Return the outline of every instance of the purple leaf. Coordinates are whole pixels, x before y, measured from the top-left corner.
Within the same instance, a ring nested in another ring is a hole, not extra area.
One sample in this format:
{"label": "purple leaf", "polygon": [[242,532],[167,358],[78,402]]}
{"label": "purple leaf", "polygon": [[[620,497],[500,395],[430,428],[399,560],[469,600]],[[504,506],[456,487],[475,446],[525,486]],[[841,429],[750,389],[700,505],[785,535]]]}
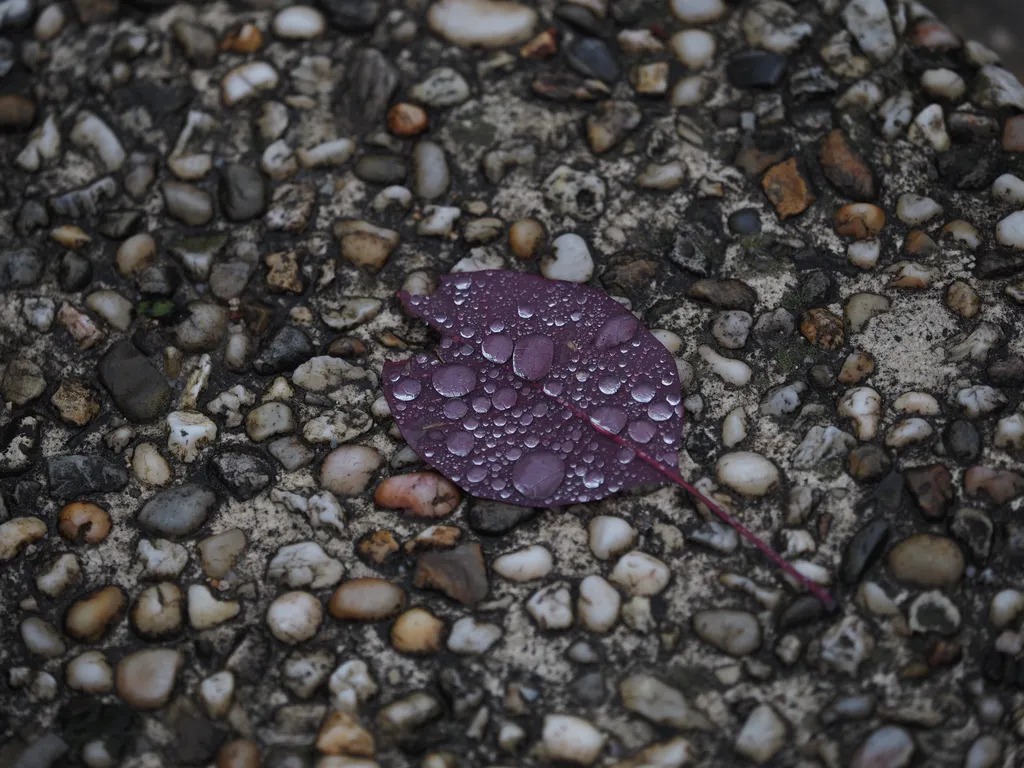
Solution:
{"label": "purple leaf", "polygon": [[683,416],[677,366],[668,351],[627,309],[602,292],[577,284],[499,270],[443,276],[438,292],[428,297],[398,293],[407,311],[442,334],[435,354],[421,353],[406,361],[385,363],[382,387],[396,422],[411,448],[428,463],[472,495],[523,506],[555,506],[597,500],[640,484],[670,481],[678,484],[761,549],[829,606],[832,598],[797,573],[768,546],[686,482],[676,470]]}

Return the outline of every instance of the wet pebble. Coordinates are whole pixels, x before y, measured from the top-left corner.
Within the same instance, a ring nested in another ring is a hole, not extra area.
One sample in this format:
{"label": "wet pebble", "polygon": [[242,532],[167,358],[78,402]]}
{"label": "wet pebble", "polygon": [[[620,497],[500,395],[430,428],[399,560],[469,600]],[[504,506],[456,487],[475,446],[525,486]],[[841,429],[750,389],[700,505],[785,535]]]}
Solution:
{"label": "wet pebble", "polygon": [[752,614],[744,611],[725,609],[710,609],[701,611],[694,615],[691,623],[694,633],[702,640],[722,652],[732,656],[741,657],[753,653],[761,646],[761,629],[756,617]]}
{"label": "wet pebble", "polygon": [[964,557],[958,545],[951,539],[944,536],[923,533],[913,535],[901,541],[892,548],[887,556],[887,562],[890,572],[897,580],[923,588],[950,588],[958,583],[963,573],[965,565]]}
{"label": "wet pebble", "polygon": [[179,651],[168,648],[156,648],[138,651],[128,655],[121,659],[117,666],[116,675],[117,692],[126,703],[138,709],[150,710],[162,707],[169,699],[175,686],[178,674],[184,664],[184,658]]}

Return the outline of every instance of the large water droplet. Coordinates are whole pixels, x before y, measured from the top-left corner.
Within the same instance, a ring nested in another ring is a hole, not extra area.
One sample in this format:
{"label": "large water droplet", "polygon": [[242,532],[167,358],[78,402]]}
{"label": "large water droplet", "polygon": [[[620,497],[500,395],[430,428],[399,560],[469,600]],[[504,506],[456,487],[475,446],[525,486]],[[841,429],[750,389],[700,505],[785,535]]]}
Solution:
{"label": "large water droplet", "polygon": [[554,353],[554,342],[550,337],[542,335],[528,335],[518,340],[515,344],[513,355],[513,370],[517,376],[530,381],[534,381],[544,377],[550,370]]}
{"label": "large water droplet", "polygon": [[619,391],[622,383],[619,377],[612,375],[607,375],[600,378],[598,382],[598,387],[601,392],[606,395],[612,395]]}
{"label": "large water droplet", "polygon": [[604,481],[604,475],[600,472],[595,470],[591,470],[584,475],[583,482],[584,486],[590,489],[598,488]]}
{"label": "large water droplet", "polygon": [[518,308],[518,313],[519,317],[524,319],[528,319],[532,317],[534,313],[534,308],[528,305],[523,305]]}
{"label": "large water droplet", "polygon": [[565,472],[565,462],[553,452],[542,450],[529,452],[517,461],[512,471],[512,484],[526,498],[539,500],[547,498],[559,488],[563,481]]}
{"label": "large water droplet", "polygon": [[414,400],[420,394],[422,387],[420,381],[416,379],[407,378],[400,381],[393,387],[393,393],[395,398],[400,401],[406,402]]}
{"label": "large water droplet", "polygon": [[608,349],[623,344],[633,338],[639,325],[637,319],[628,313],[611,318],[604,323],[595,336],[595,345],[599,350]]}
{"label": "large water droplet", "polygon": [[474,446],[475,440],[472,434],[462,431],[457,431],[449,434],[446,439],[446,445],[448,449],[453,455],[461,457],[467,456],[472,450]]}
{"label": "large water droplet", "polygon": [[674,413],[674,409],[667,402],[656,402],[649,405],[647,411],[648,416],[654,421],[660,422],[670,419]]}
{"label": "large water droplet", "polygon": [[474,411],[479,414],[487,413],[491,406],[491,401],[486,397],[478,397],[473,399],[471,404]]}
{"label": "large water droplet", "polygon": [[481,350],[485,358],[492,362],[499,364],[505,363],[512,354],[514,345],[512,340],[509,336],[502,334],[492,334],[484,338],[482,345]]}
{"label": "large water droplet", "polygon": [[451,398],[464,396],[473,390],[476,385],[476,375],[472,368],[462,365],[446,365],[437,369],[432,376],[432,384],[435,390],[442,396]]}
{"label": "large water droplet", "polygon": [[517,392],[511,387],[503,387],[495,392],[491,397],[491,401],[495,409],[502,411],[508,410],[516,404],[517,398]]}
{"label": "large water droplet", "polygon": [[556,397],[560,396],[564,388],[560,382],[554,381],[548,381],[544,383],[543,388],[544,393],[552,397]]}
{"label": "large water droplet", "polygon": [[627,415],[625,411],[615,406],[601,406],[594,410],[591,415],[591,419],[594,424],[613,434],[618,434],[626,424],[627,420]]}
{"label": "large water droplet", "polygon": [[467,472],[466,477],[469,482],[478,483],[485,479],[487,475],[487,469],[484,467],[477,467],[473,467]]}
{"label": "large water droplet", "polygon": [[628,433],[631,438],[638,443],[645,444],[651,440],[657,431],[655,425],[648,421],[642,419],[630,423],[628,429]]}
{"label": "large water droplet", "polygon": [[468,411],[468,406],[464,401],[458,400],[454,400],[445,403],[442,410],[445,417],[451,419],[456,420],[462,418]]}
{"label": "large water droplet", "polygon": [[617,460],[622,464],[628,464],[635,458],[636,452],[632,449],[626,446],[622,446],[617,453]]}
{"label": "large water droplet", "polygon": [[643,403],[648,403],[654,398],[656,391],[653,385],[648,382],[643,382],[634,386],[631,391],[631,396],[636,402]]}

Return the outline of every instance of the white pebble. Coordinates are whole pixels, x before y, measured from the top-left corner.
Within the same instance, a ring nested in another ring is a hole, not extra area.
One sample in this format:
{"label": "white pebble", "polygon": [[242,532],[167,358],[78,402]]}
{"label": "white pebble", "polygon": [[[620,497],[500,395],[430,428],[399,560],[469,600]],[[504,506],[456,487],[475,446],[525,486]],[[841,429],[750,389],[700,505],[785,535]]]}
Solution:
{"label": "white pebble", "polygon": [[235,617],[240,611],[240,604],[236,601],[223,601],[217,600],[206,585],[191,585],[188,590],[188,615],[192,627],[200,631],[214,627]]}
{"label": "white pebble", "polygon": [[86,298],[85,303],[86,307],[101,317],[111,326],[120,331],[125,331],[130,328],[132,319],[133,305],[130,301],[115,291],[109,290],[101,290],[90,293]]}
{"label": "white pebble", "polygon": [[716,48],[715,37],[704,30],[694,29],[677,32],[671,39],[671,45],[678,59],[689,68],[695,70],[702,68],[713,59]]}
{"label": "white pebble", "polygon": [[996,238],[999,243],[1020,250],[1024,250],[1024,210],[1014,213],[1001,220],[996,227]]}
{"label": "white pebble", "polygon": [[194,462],[198,457],[202,449],[216,440],[217,428],[214,422],[201,413],[190,411],[174,411],[169,413],[166,419],[169,431],[167,447],[171,455],[186,463]]}
{"label": "white pebble", "polygon": [[324,16],[315,8],[303,5],[296,5],[284,9],[277,13],[272,22],[272,31],[276,36],[286,39],[304,40],[316,37],[323,33],[325,26]]}
{"label": "white pebble", "polygon": [[222,95],[225,106],[232,107],[244,101],[256,97],[260,91],[272,90],[277,87],[279,80],[278,73],[271,65],[261,61],[253,61],[241,65],[229,71],[221,81]]}
{"label": "white pebble", "polygon": [[975,385],[961,389],[956,393],[955,401],[964,411],[967,418],[978,418],[1001,408],[1007,401],[1006,396],[999,390],[986,385]]}
{"label": "white pebble", "polygon": [[198,687],[198,695],[208,716],[215,719],[223,718],[229,711],[235,687],[234,674],[228,670],[222,670],[202,680]]}
{"label": "white pebble", "polygon": [[951,140],[947,131],[942,107],[937,104],[931,104],[919,112],[912,122],[907,137],[913,142],[921,146],[930,146],[937,152],[944,152],[950,148]]}
{"label": "white pebble", "polygon": [[897,205],[897,216],[902,222],[911,226],[918,226],[943,213],[943,208],[934,200],[928,197],[910,193],[905,193],[899,199]]}
{"label": "white pebble", "polygon": [[993,439],[993,445],[997,448],[1013,451],[1024,451],[1024,414],[1018,412],[1000,419],[997,424],[996,432]]}
{"label": "white pebble", "polygon": [[698,349],[699,354],[710,367],[712,371],[724,381],[737,387],[743,387],[748,384],[752,376],[752,370],[747,364],[740,360],[727,358],[719,354],[709,346],[701,345]]}
{"label": "white pebble", "polygon": [[671,0],[671,9],[679,20],[691,24],[700,24],[716,20],[726,13],[727,7],[722,0]]}
{"label": "white pebble", "polygon": [[492,565],[493,570],[504,578],[517,582],[525,582],[543,578],[552,570],[554,563],[552,554],[546,547],[539,545],[533,545],[501,556],[495,559]]}
{"label": "white pebble", "polygon": [[316,168],[328,166],[340,166],[349,160],[355,151],[355,142],[347,138],[341,138],[323,142],[308,149],[302,148],[297,149],[295,154],[299,164],[304,168]]}
{"label": "white pebble", "polygon": [[848,246],[847,253],[848,261],[861,269],[867,270],[872,269],[877,265],[880,253],[880,242],[876,239],[867,239],[855,241]]}
{"label": "white pebble", "polygon": [[535,592],[528,600],[526,604],[527,611],[533,618],[541,629],[550,630],[557,630],[566,629],[572,626],[573,618],[571,594],[568,585],[563,582],[556,582]]}
{"label": "white pebble", "polygon": [[629,523],[621,518],[610,516],[596,516],[589,522],[589,546],[595,557],[601,560],[606,560],[616,556],[627,550],[632,546],[637,532]]}
{"label": "white pebble", "polygon": [[273,601],[268,610],[266,620],[271,632],[279,641],[289,644],[297,644],[310,639],[314,636],[322,621],[323,611],[321,604],[313,595],[306,592],[295,591],[283,594]]}
{"label": "white pebble", "polygon": [[67,665],[65,672],[65,680],[69,688],[84,693],[105,693],[113,687],[113,671],[103,652],[96,650],[84,652],[70,661]]}
{"label": "white pebble", "polygon": [[383,463],[383,458],[375,449],[360,445],[346,445],[336,449],[326,456],[321,467],[320,482],[323,487],[340,496],[352,496],[360,494],[365,490],[373,475]]}
{"label": "white pebble", "polygon": [[989,611],[989,619],[994,628],[1001,630],[1011,625],[1024,613],[1024,593],[1015,589],[1004,589],[997,593],[991,600]]}
{"label": "white pebble", "polygon": [[448,649],[455,653],[465,655],[476,655],[484,653],[492,647],[501,637],[503,633],[501,627],[495,624],[482,622],[472,617],[467,616],[456,621],[453,625],[447,641]]}
{"label": "white pebble", "polygon": [[552,242],[552,253],[542,256],[540,267],[543,275],[549,279],[583,283],[588,281],[593,277],[594,269],[594,263],[586,242],[582,237],[573,233],[568,233],[560,236]]}
{"label": "white pebble", "polygon": [[59,632],[48,622],[36,616],[29,616],[22,621],[19,629],[22,640],[30,653],[44,657],[54,657],[62,655],[67,648]]}
{"label": "white pebble", "polygon": [[764,496],[778,485],[780,477],[779,471],[774,464],[760,454],[747,451],[739,451],[726,454],[719,459],[716,465],[716,475],[718,482],[742,494],[755,497]]}
{"label": "white pebble", "polygon": [[930,96],[943,98],[952,101],[957,101],[964,93],[967,88],[962,77],[954,71],[943,68],[926,70],[921,77],[921,85]]}
{"label": "white pebble", "polygon": [[901,394],[893,403],[893,408],[896,412],[926,416],[940,414],[939,402],[930,394],[918,391],[911,391]]}
{"label": "white pebble", "polygon": [[656,595],[665,589],[671,576],[671,572],[666,564],[660,560],[643,552],[635,551],[622,556],[617,562],[609,577],[610,581],[620,586],[632,596],[641,596],[648,597]]}
{"label": "white pebble", "polygon": [[505,0],[440,0],[432,5],[428,13],[428,22],[432,30],[451,42],[464,47],[502,47],[525,41],[531,36],[537,20],[537,12],[528,6]]}
{"label": "white pebble", "polygon": [[709,78],[703,75],[692,75],[680,79],[672,89],[670,99],[671,106],[676,108],[696,106],[704,101],[710,89],[711,85]]}
{"label": "white pebble", "polygon": [[729,448],[734,447],[745,439],[747,435],[747,416],[744,408],[741,406],[733,409],[729,412],[723,421],[722,430],[722,441],[725,446]]}
{"label": "white pebble", "polygon": [[863,441],[872,440],[877,432],[878,425],[880,420],[881,400],[879,395],[874,389],[867,387],[856,387],[845,392],[839,400],[838,409],[839,415],[852,420],[856,437]]}
{"label": "white pebble", "polygon": [[922,442],[932,435],[933,429],[924,419],[913,417],[899,422],[887,433],[885,443],[888,447],[897,448],[902,448],[908,445]]}
{"label": "white pebble", "polygon": [[786,724],[771,706],[762,703],[751,712],[737,737],[735,744],[736,751],[754,763],[760,765],[767,763],[782,749],[787,740],[788,732]]}
{"label": "white pebble", "polygon": [[245,420],[247,435],[253,440],[258,442],[280,434],[291,433],[295,428],[295,421],[292,411],[286,404],[278,402],[268,402],[250,411]]}
{"label": "white pebble", "polygon": [[141,539],[136,547],[136,554],[144,568],[143,577],[153,579],[175,579],[187,565],[188,553],[184,546],[164,539],[159,539],[152,541]]}
{"label": "white pebble", "polygon": [[461,216],[461,211],[458,207],[450,206],[437,206],[431,205],[423,209],[423,217],[417,225],[417,234],[424,236],[445,237],[453,231],[455,223]]}
{"label": "white pebble", "polygon": [[78,113],[74,126],[69,136],[71,143],[77,147],[90,149],[94,151],[103,165],[103,170],[109,173],[120,170],[126,159],[126,153],[117,136],[105,122],[93,113],[84,110]]}
{"label": "white pebble", "polygon": [[991,188],[991,196],[998,201],[1016,205],[1020,205],[1024,204],[1024,181],[1012,174],[1008,173],[1004,173],[995,180]]}
{"label": "white pebble", "polygon": [[569,763],[574,765],[589,766],[595,762],[603,749],[607,736],[588,721],[575,716],[559,714],[549,714],[544,718],[541,748],[547,761]]}
{"label": "white pebble", "polygon": [[618,591],[602,577],[598,575],[589,575],[582,580],[579,587],[578,612],[583,626],[591,632],[602,633],[609,631],[617,620],[621,601]]}

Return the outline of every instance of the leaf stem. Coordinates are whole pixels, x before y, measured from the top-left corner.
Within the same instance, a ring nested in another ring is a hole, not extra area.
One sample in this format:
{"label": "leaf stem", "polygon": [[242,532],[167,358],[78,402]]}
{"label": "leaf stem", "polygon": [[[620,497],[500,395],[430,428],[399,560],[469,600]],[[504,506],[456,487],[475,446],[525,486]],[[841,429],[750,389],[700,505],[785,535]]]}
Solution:
{"label": "leaf stem", "polygon": [[836,608],[835,600],[827,591],[804,576],[764,541],[684,479],[678,471],[658,461],[631,442],[594,423],[587,414],[567,401],[554,397],[559,404],[573,412],[577,417],[588,421],[595,430],[618,444],[631,450],[643,461],[664,475],[709,509],[718,517],[756,547],[781,570],[794,579],[812,594],[831,612]]}

